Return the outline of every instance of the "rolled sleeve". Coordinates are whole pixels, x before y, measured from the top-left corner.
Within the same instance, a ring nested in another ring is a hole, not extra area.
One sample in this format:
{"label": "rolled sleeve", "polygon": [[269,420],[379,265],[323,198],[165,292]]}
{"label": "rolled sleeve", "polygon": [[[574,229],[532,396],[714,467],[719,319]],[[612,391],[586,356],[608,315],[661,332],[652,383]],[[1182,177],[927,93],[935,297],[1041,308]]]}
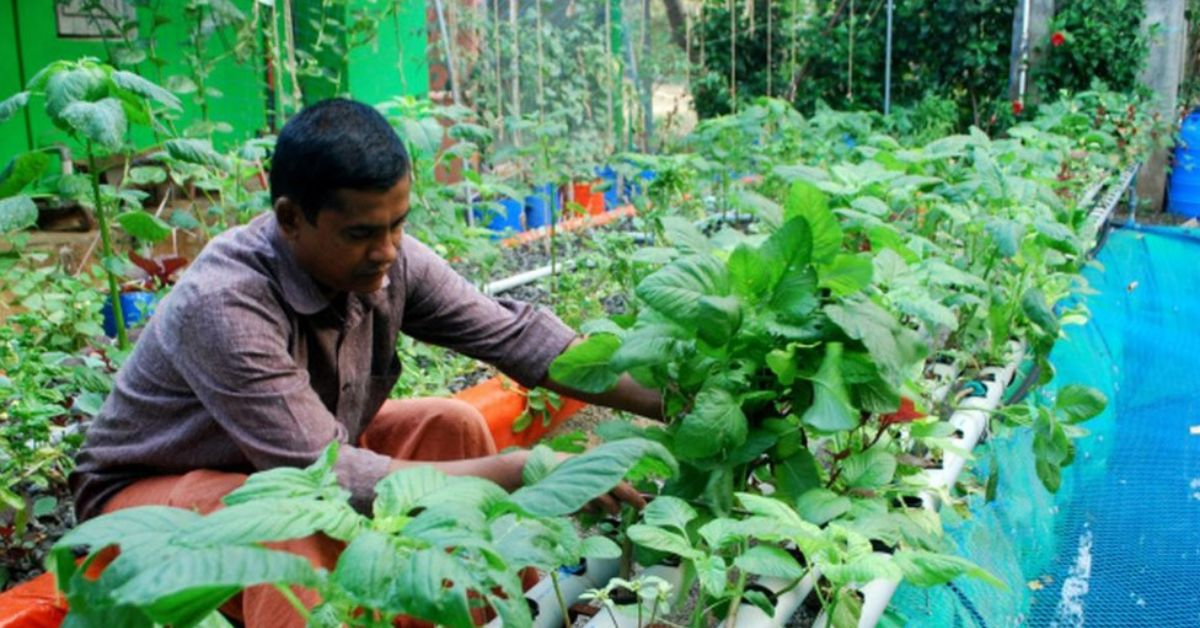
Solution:
{"label": "rolled sleeve", "polygon": [[311,386],[308,372],[289,355],[284,321],[278,321],[278,308],[269,307],[270,297],[256,298],[240,290],[222,290],[191,302],[206,304],[186,311],[174,328],[179,340],[171,357],[174,365],[217,424],[257,471],[283,466],[302,467],[312,464],[332,441],[341,444],[335,471],[341,485],[350,490],[355,507],[365,511],[373,499],[375,484],[387,474],[392,459],[377,453],[350,445],[346,428],[329,412]]}
{"label": "rolled sleeve", "polygon": [[416,240],[406,237],[402,245],[408,294],[401,331],[417,339],[446,347],[493,365],[525,387],[535,387],[543,381],[553,360],[575,339],[576,333],[549,310],[526,303],[505,299],[494,299],[482,294],[433,252]]}

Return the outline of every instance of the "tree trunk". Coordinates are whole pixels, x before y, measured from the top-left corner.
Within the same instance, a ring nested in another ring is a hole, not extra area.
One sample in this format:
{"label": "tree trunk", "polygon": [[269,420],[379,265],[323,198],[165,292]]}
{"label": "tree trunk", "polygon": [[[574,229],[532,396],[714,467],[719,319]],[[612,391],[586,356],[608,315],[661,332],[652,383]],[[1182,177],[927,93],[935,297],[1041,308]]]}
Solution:
{"label": "tree trunk", "polygon": [[685,51],[688,49],[687,42],[687,36],[686,19],[681,0],[662,0],[671,30],[671,41]]}

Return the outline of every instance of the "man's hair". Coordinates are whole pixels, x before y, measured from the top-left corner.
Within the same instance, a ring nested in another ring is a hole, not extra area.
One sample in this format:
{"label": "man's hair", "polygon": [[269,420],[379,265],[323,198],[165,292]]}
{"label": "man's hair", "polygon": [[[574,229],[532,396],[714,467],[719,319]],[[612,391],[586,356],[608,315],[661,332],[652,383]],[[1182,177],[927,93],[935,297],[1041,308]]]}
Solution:
{"label": "man's hair", "polygon": [[410,161],[403,142],[380,113],[365,104],[345,99],[328,99],[309,106],[287,122],[278,137],[272,158],[269,181],[272,204],[284,195],[299,205],[310,224],[315,224],[320,211],[324,209],[340,210],[336,195],[338,189],[348,189],[383,192],[392,188],[409,172]]}

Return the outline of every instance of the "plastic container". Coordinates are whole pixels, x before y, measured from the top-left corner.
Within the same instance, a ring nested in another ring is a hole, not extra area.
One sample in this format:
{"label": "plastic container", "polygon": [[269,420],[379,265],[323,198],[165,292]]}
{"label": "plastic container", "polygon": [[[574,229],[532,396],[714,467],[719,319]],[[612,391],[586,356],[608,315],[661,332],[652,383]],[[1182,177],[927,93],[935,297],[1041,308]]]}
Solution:
{"label": "plastic container", "polygon": [[494,237],[498,238],[502,234],[509,231],[518,232],[523,230],[524,203],[515,199],[503,198],[496,202],[481,206],[477,206],[474,210],[477,222],[489,230],[495,232]]}
{"label": "plastic container", "polygon": [[620,201],[620,193],[619,176],[617,172],[609,166],[595,169],[596,174],[600,179],[600,183],[606,187],[602,193],[604,201],[604,209],[609,210],[617,207]]}
{"label": "plastic container", "polygon": [[593,191],[593,186],[596,183],[575,183],[571,185],[573,192],[574,202],[583,207],[588,214],[593,215],[599,215],[604,213],[605,209],[605,200],[604,195]]}
{"label": "plastic container", "polygon": [[[119,296],[126,329],[130,328],[149,317],[153,313],[156,303],[156,295],[152,292],[136,291],[123,293]],[[108,337],[113,338],[117,337],[117,327],[110,296],[105,302],[102,308],[103,322],[103,329]]]}
{"label": "plastic container", "polygon": [[649,185],[657,176],[655,171],[651,169],[646,169],[639,172],[638,176],[625,182],[625,195],[627,199],[631,199],[643,195],[646,189]]}
{"label": "plastic container", "polygon": [[1171,172],[1168,190],[1167,210],[1172,213],[1190,217],[1200,217],[1200,109],[1196,109],[1182,121],[1179,140],[1174,152],[1174,164]]}
{"label": "plastic container", "polygon": [[534,193],[525,198],[526,210],[526,223],[527,229],[535,229],[549,226],[552,221],[552,217],[557,221],[561,207],[559,196],[553,183],[535,187]]}

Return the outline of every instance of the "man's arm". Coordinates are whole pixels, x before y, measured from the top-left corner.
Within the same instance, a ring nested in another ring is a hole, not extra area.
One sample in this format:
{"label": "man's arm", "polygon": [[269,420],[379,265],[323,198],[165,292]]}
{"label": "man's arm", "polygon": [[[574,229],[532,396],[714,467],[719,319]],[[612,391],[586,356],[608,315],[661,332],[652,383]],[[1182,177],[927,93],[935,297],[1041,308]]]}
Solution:
{"label": "man's arm", "polygon": [[[539,386],[552,391],[590,404],[603,406],[632,413],[659,421],[664,420],[661,394],[657,391],[646,387],[640,384],[627,374],[622,375],[615,386],[608,391],[601,393],[589,393],[577,390],[556,381],[548,373]],[[575,339],[567,349],[580,343],[583,339]]]}

